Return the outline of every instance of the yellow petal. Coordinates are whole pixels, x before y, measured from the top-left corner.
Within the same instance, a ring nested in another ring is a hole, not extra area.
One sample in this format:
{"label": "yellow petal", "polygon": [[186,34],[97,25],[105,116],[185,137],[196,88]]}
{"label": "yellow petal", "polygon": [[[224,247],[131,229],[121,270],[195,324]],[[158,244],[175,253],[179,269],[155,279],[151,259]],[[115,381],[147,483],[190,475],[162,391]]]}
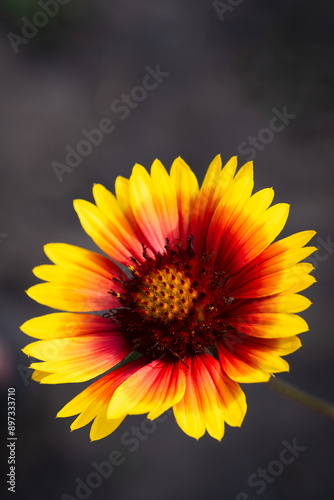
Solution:
{"label": "yellow petal", "polygon": [[241,179],[247,179],[252,185],[253,183],[253,163],[254,162],[250,161],[243,165],[237,173],[234,178],[234,183],[238,182]]}
{"label": "yellow petal", "polygon": [[225,372],[231,379],[241,383],[265,382],[269,380],[271,373],[289,371],[289,364],[279,355],[287,354],[294,351],[300,347],[300,340],[296,337],[291,337],[287,339],[267,339],[251,337],[232,330],[230,330],[218,344],[218,349],[219,359]]}
{"label": "yellow petal", "polygon": [[140,262],[143,261],[142,252],[142,241],[139,241],[134,231],[114,195],[103,186],[99,184],[95,184],[93,188],[93,195],[97,206],[100,211],[107,219],[109,223],[109,227],[111,231],[127,251]]}
{"label": "yellow petal", "polygon": [[177,202],[175,187],[171,179],[166,170],[159,160],[156,159],[153,163],[151,169],[151,195],[152,199],[162,232],[170,241],[172,243],[180,238],[179,227],[179,220]]}
{"label": "yellow petal", "polygon": [[44,250],[49,259],[55,264],[65,267],[78,268],[85,271],[89,271],[110,280],[121,271],[119,267],[109,259],[101,255],[76,246],[62,243],[49,243],[44,246]]}
{"label": "yellow petal", "polygon": [[65,285],[54,283],[41,283],[33,286],[26,291],[28,296],[39,303],[56,309],[74,312],[83,312],[109,309],[118,305],[119,303],[116,298],[108,294],[108,289],[92,289],[76,288]]}
{"label": "yellow petal", "polygon": [[226,230],[229,226],[242,211],[250,198],[253,187],[253,181],[251,176],[243,176],[237,182],[233,182],[224,195],[213,213],[211,213],[211,221],[209,221],[209,225],[206,242],[205,249],[209,254],[215,251],[213,258],[215,262],[217,258],[217,254],[220,254],[220,249],[221,241],[224,239]]}
{"label": "yellow petal", "polygon": [[26,346],[22,351],[28,355],[45,361],[44,362],[31,364],[31,368],[44,372],[49,372],[50,375],[42,379],[40,383],[80,382],[88,380],[103,373],[124,359],[130,352],[128,345],[119,334],[109,332],[104,334],[89,335],[78,337],[37,341]]}
{"label": "yellow petal", "polygon": [[108,418],[118,418],[125,412],[129,414],[140,414],[150,412],[148,418],[153,419],[158,417],[182,398],[185,390],[185,380],[184,367],[181,362],[167,361],[158,359],[153,361],[135,373],[116,390],[108,409]]}
{"label": "yellow petal", "polygon": [[128,264],[131,256],[131,252],[119,238],[119,234],[115,234],[115,229],[108,220],[95,205],[84,200],[78,200],[80,199],[74,201],[74,206],[82,226],[85,231],[102,250],[113,259],[126,265]]}
{"label": "yellow petal", "polygon": [[94,419],[90,433],[91,440],[101,439],[115,430],[123,420],[125,415],[117,419],[107,419],[107,410],[109,402],[118,386],[143,365],[143,361],[138,359],[118,368],[106,375],[89,386],[68,403],[58,412],[57,417],[67,417],[80,414],[73,422],[71,426],[71,430],[77,429],[86,425]]}
{"label": "yellow petal", "polygon": [[166,236],[163,232],[153,202],[151,194],[151,179],[145,168],[140,165],[136,164],[133,168],[132,174],[130,180],[130,184],[129,188],[131,208],[138,224],[146,238],[148,240],[155,251],[163,251],[166,241]]}
{"label": "yellow petal", "polygon": [[[119,206],[123,212],[129,223],[137,236],[140,231],[139,227],[132,211],[130,200],[130,180],[118,175],[115,182],[115,190],[116,196]],[[139,238],[138,237],[139,241],[145,242],[144,239]]]}
{"label": "yellow petal", "polygon": [[246,411],[246,403],[244,395],[237,383],[233,382],[224,375],[220,365],[217,360],[206,354],[189,357],[185,361],[189,367],[186,373],[186,390],[184,396],[179,403],[174,406],[174,414],[178,424],[184,432],[194,438],[199,439],[204,433],[206,429],[213,438],[221,440],[224,433],[224,420],[231,425],[240,426]]}
{"label": "yellow petal", "polygon": [[45,340],[56,338],[58,339],[109,331],[113,331],[117,328],[110,321],[100,316],[87,314],[65,313],[53,313],[38,317],[33,318],[27,321],[20,327],[23,332],[28,335],[40,339],[47,339]]}
{"label": "yellow petal", "polygon": [[36,370],[34,370],[31,376],[31,379],[37,382],[41,382],[45,377],[50,375],[50,373],[48,372],[44,372]]}
{"label": "yellow petal", "polygon": [[188,165],[179,156],[173,163],[171,168],[170,175],[171,179],[174,184],[177,198],[177,202],[179,218],[180,234],[180,238],[185,239],[190,235],[189,228],[193,207],[199,190],[197,178],[196,177]]}
{"label": "yellow petal", "polygon": [[125,417],[122,417],[118,419],[107,419],[106,415],[101,413],[96,416],[91,427],[90,436],[91,441],[102,439],[110,434],[121,424]]}
{"label": "yellow petal", "polygon": [[206,237],[210,221],[220,200],[224,197],[226,192],[233,182],[233,178],[237,165],[237,157],[232,157],[221,171],[222,164],[220,155],[217,155],[210,165],[205,177],[202,185],[195,202],[191,219],[190,229],[191,234],[195,235],[194,244],[196,251],[200,254],[205,252],[205,245]]}
{"label": "yellow petal", "polygon": [[308,331],[308,326],[304,319],[295,314],[283,313],[266,313],[260,314],[256,313],[244,316],[240,315],[234,318],[228,318],[229,324],[238,331],[245,334],[257,337],[272,338],[282,338],[296,335],[303,332]]}

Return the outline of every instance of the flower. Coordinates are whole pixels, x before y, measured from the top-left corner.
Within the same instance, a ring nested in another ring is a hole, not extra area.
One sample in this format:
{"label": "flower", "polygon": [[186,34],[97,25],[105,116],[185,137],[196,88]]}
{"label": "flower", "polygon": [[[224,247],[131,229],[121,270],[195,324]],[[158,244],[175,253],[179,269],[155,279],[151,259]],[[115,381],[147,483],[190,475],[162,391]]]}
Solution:
{"label": "flower", "polygon": [[169,174],[158,160],[154,160],[150,176],[143,166],[135,165],[129,180],[118,176],[115,187],[116,197],[101,185],[94,185],[93,192],[96,205],[84,200],[75,200],[74,206],[84,230],[110,258],[68,244],[54,243],[45,246],[45,253],[54,264],[38,266],[32,272],[46,282],[31,287],[26,293],[39,303],[65,312],[57,312],[29,320],[21,328],[28,335],[40,339],[24,348],[24,353],[42,361],[32,363],[34,380],[47,384],[84,382],[104,374],[71,401],[57,414],[58,418],[78,415],[71,426],[72,431],[93,421],[90,433],[92,441],[104,437],[118,427],[127,414],[147,414],[153,420],[172,407],[176,421],[185,433],[197,439],[207,432],[219,441],[223,436],[225,422],[231,426],[240,426],[246,413],[246,399],[239,383],[267,382],[272,374],[289,370],[289,364],[281,357],[297,350],[302,345],[297,335],[309,329],[306,323],[297,313],[309,307],[310,301],[298,293],[316,281],[310,274],[313,265],[300,262],[314,251],[316,247],[304,247],[316,232],[304,231],[274,242],[285,225],[289,209],[288,204],[280,203],[270,207],[274,194],[270,187],[253,194],[253,165],[249,161],[235,174],[238,160],[233,156],[223,168],[218,155],[210,165],[200,190],[195,175],[180,157],[174,161]]}

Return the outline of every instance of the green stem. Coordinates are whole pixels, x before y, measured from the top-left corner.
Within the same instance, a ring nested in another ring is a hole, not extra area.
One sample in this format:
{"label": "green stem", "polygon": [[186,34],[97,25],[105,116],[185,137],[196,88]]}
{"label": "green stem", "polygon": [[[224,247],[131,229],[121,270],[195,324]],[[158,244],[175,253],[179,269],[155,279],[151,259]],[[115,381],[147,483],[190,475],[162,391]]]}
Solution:
{"label": "green stem", "polygon": [[320,399],[300,390],[289,384],[275,377],[271,377],[268,383],[269,387],[297,402],[311,409],[331,418],[334,418],[334,406],[330,403]]}

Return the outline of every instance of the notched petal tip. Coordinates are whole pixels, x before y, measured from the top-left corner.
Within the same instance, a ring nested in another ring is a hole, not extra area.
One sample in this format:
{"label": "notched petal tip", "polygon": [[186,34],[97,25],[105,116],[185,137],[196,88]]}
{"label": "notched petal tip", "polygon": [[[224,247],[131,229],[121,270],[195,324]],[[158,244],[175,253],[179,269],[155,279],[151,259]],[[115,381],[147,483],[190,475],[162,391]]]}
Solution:
{"label": "notched petal tip", "polygon": [[250,162],[246,162],[243,166],[241,166],[235,175],[233,180],[234,184],[242,179],[247,183],[248,182],[253,184],[253,179],[254,175],[253,168],[253,161],[248,161]]}

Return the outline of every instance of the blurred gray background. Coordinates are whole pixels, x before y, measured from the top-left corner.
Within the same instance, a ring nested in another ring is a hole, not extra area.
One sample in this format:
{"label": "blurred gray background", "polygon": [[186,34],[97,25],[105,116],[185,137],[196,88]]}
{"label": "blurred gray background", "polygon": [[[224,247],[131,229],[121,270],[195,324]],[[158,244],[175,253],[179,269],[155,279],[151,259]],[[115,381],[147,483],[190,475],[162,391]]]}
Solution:
{"label": "blurred gray background", "polygon": [[[65,242],[96,249],[81,227],[71,204],[76,197],[92,200],[91,189],[94,182],[100,182],[113,191],[116,175],[129,176],[136,161],[148,167],[157,156],[168,169],[175,157],[181,155],[201,180],[210,161],[220,152],[224,162],[237,153],[241,165],[252,155],[255,165],[255,189],[274,186],[277,201],[291,203],[290,216],[283,236],[305,229],[317,229],[318,260],[313,260],[318,283],[305,293],[314,305],[302,315],[309,323],[310,332],[301,335],[303,348],[288,357],[292,370],[281,378],[333,402],[333,242],[334,92],[334,4],[329,1],[239,1],[213,2],[195,1],[73,0],[57,2],[2,0],[0,30],[0,90],[1,212],[0,235],[1,280],[1,334],[0,351],[1,391],[5,399],[8,387],[16,387],[17,433],[16,499],[65,500],[76,498],[131,500],[259,499],[278,500],[333,498],[333,429],[331,420],[303,408],[277,394],[263,384],[244,386],[249,409],[241,429],[228,428],[221,444],[206,435],[197,442],[181,432],[172,416],[145,431],[134,452],[124,438],[134,425],[144,425],[143,416],[128,417],[116,432],[102,441],[89,443],[88,427],[69,433],[70,419],[54,419],[58,410],[88,384],[44,386],[29,380],[28,359],[20,350],[30,341],[18,328],[28,318],[52,312],[29,299],[23,291],[37,282],[30,269],[47,261],[42,248],[46,242]],[[82,131],[94,129],[107,117],[115,127],[75,168],[58,178],[52,166],[55,161],[64,164],[68,146],[75,149],[84,138]],[[248,479],[261,468],[275,470],[274,462],[284,448],[283,441],[294,443],[306,449],[263,487],[250,484]],[[96,470],[92,464],[106,461],[111,451],[118,450],[125,459],[107,478],[89,475]],[[154,70],[158,66],[166,74],[156,88],[144,92],[134,88],[141,85],[149,67]],[[1,470],[7,473],[6,408],[2,406]],[[117,98],[134,92],[127,111],[119,112]],[[78,479],[92,486],[76,492]],[[273,118],[279,113],[289,115],[280,122]],[[50,15],[40,5],[47,3]]]}

